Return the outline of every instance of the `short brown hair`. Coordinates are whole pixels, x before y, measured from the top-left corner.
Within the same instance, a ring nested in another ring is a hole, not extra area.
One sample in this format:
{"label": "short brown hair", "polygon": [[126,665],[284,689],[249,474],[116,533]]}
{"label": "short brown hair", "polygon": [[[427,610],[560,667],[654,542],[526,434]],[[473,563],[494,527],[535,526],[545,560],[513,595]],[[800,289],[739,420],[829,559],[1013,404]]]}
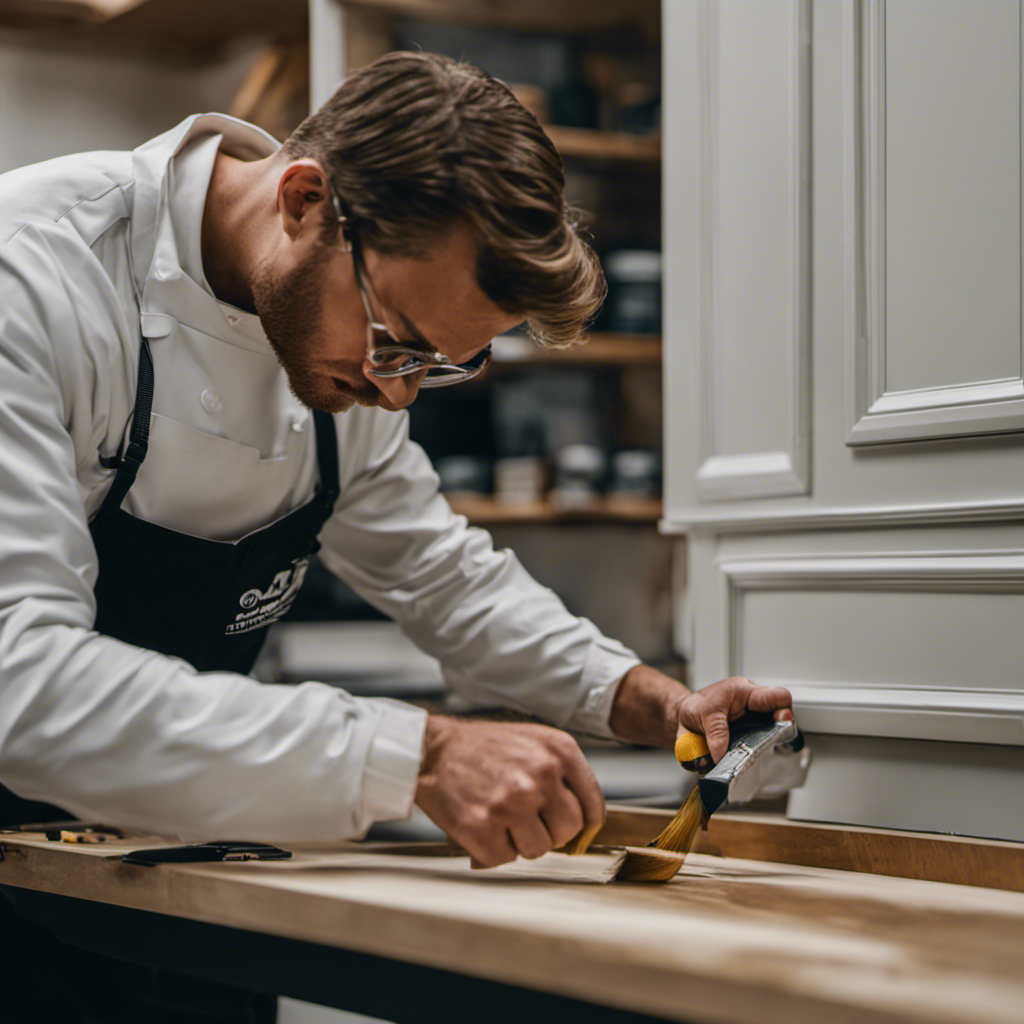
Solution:
{"label": "short brown hair", "polygon": [[468,220],[481,241],[476,275],[482,291],[501,310],[524,317],[534,337],[548,345],[574,342],[596,313],[605,295],[605,280],[597,256],[578,234],[576,212],[564,202],[564,164],[536,118],[518,101],[508,87],[479,68],[435,54],[394,51],[348,77],[319,111],[306,119],[283,144],[286,157],[314,157],[325,165],[365,244],[386,255],[417,256],[458,220]]}

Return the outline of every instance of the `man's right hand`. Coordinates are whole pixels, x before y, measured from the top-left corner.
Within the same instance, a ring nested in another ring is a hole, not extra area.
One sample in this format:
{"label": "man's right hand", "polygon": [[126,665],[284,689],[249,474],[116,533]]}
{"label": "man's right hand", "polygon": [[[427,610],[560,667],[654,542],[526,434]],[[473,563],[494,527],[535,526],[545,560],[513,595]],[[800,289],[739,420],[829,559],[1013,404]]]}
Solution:
{"label": "man's right hand", "polygon": [[428,719],[415,803],[449,836],[470,853],[473,868],[491,867],[514,860],[518,855],[533,859],[568,842],[586,827],[599,826],[605,818],[604,796],[576,741],[567,733],[545,725],[464,720],[432,715]]}

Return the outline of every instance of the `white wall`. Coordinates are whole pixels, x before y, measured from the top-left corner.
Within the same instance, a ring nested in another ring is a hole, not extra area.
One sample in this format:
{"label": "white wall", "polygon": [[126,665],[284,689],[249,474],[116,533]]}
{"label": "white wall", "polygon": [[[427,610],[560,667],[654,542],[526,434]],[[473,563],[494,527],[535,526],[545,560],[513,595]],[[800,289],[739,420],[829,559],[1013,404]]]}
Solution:
{"label": "white wall", "polygon": [[0,38],[0,172],[63,154],[96,149],[130,149],[169,128],[193,112],[226,110],[260,50],[255,40],[241,46],[228,57],[206,65],[165,62],[152,57],[105,53],[67,45],[47,44],[10,35]]}

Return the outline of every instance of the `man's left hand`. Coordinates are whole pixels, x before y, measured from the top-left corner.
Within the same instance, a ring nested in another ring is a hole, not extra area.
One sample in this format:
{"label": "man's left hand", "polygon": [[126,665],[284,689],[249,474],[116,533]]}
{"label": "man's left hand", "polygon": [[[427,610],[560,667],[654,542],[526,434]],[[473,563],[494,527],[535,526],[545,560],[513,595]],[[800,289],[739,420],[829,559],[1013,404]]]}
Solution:
{"label": "man's left hand", "polygon": [[786,688],[761,686],[744,677],[730,677],[688,694],[681,701],[678,707],[678,731],[686,730],[704,734],[712,759],[717,763],[728,749],[729,723],[739,718],[748,711],[772,713],[775,720],[793,719],[791,694]]}
{"label": "man's left hand", "polygon": [[681,683],[646,665],[638,665],[626,673],[618,689],[609,721],[614,734],[622,740],[672,748],[679,733],[685,730],[701,733],[706,737],[711,755],[717,763],[728,748],[729,724],[749,710],[772,713],[777,720],[793,718],[791,693],[783,687],[763,687],[744,677],[730,677],[693,692]]}

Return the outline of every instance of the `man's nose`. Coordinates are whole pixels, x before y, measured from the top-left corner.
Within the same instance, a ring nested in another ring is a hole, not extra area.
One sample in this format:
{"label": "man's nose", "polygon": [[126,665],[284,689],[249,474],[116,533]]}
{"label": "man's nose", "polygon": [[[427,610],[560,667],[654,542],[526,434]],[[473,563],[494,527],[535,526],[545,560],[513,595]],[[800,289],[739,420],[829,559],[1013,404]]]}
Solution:
{"label": "man's nose", "polygon": [[426,370],[397,377],[378,377],[371,373],[369,363],[365,363],[364,368],[364,374],[371,383],[373,383],[395,409],[403,409],[409,406],[416,398],[422,381],[426,375]]}

